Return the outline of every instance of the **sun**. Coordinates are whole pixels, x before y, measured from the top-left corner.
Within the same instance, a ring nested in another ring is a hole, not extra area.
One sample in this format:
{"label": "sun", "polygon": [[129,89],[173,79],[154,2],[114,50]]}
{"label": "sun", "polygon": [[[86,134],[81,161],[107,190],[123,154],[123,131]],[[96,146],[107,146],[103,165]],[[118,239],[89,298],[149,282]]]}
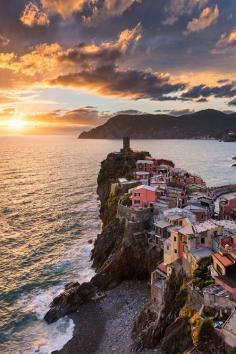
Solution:
{"label": "sun", "polygon": [[22,131],[24,129],[25,125],[25,124],[24,120],[20,119],[12,119],[8,121],[7,125],[10,130],[18,131]]}

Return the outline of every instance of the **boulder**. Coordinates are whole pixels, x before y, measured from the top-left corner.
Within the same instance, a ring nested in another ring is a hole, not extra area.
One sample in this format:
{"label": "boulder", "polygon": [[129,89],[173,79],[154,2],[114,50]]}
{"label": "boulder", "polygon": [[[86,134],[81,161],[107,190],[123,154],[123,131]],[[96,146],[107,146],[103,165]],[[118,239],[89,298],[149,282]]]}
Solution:
{"label": "boulder", "polygon": [[89,282],[81,284],[78,283],[70,284],[70,286],[67,285],[66,289],[54,299],[50,305],[50,309],[49,310],[44,317],[45,321],[48,323],[52,323],[62,317],[78,310],[79,306],[92,300],[97,294],[97,289],[94,285]]}

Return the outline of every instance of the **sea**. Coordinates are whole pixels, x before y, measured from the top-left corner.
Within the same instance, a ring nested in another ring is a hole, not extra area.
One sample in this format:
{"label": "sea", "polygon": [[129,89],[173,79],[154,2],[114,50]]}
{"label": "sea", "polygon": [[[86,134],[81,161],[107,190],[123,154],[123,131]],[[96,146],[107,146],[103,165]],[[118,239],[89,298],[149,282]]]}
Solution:
{"label": "sea", "polygon": [[[121,140],[80,140],[75,136],[36,136],[0,137],[0,354],[34,353],[45,354],[62,348],[72,337],[74,325],[73,321],[67,317],[61,319],[54,324],[48,325],[44,322],[43,318],[53,298],[60,293],[66,283],[73,281],[83,282],[90,279],[95,272],[91,269],[90,256],[92,245],[88,242],[95,239],[101,228],[98,212],[99,205],[96,193],[96,182],[101,162],[109,152],[119,151],[122,146]],[[236,156],[236,143],[227,143],[210,140],[135,140],[130,142],[133,149],[149,151],[154,157],[172,159],[178,167],[184,168],[203,177],[209,186],[236,183],[236,168],[232,166],[232,157]]]}

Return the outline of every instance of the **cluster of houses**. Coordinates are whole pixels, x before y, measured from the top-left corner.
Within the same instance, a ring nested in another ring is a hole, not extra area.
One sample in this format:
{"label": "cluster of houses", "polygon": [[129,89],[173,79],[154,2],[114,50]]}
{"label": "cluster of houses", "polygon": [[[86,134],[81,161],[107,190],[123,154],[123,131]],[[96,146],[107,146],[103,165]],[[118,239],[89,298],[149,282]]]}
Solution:
{"label": "cluster of houses", "polygon": [[[133,185],[128,190],[130,201],[129,206],[122,206],[122,217],[126,214],[128,222],[136,222],[143,221],[142,216],[150,220],[151,228],[147,235],[150,244],[157,245],[163,249],[163,261],[151,275],[151,300],[159,306],[163,303],[166,281],[174,268],[184,270],[190,283],[201,260],[211,259],[210,273],[212,278],[211,285],[206,286],[201,292],[204,304],[209,306],[213,304],[224,310],[230,308],[233,314],[236,308],[236,196],[229,200],[222,198],[219,203],[219,214],[215,214],[215,201],[201,177],[193,175],[182,169],[175,167],[172,161],[154,159],[150,157],[146,157],[136,162],[133,182],[123,179],[118,182],[124,185]],[[235,332],[230,336],[236,347],[236,327]],[[232,316],[234,322],[236,314]]]}

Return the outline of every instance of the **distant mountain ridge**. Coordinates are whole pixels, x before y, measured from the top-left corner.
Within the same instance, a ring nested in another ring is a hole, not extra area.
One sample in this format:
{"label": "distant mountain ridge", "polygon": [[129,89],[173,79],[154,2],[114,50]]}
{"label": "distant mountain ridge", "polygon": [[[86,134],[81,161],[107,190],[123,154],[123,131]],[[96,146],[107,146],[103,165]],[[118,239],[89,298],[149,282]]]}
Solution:
{"label": "distant mountain ridge", "polygon": [[169,115],[153,114],[133,115],[123,114],[117,115],[111,118],[104,124],[86,132],[82,132],[79,137],[81,139],[119,139],[125,136],[129,136],[133,139],[205,139],[207,138],[222,139],[228,131],[236,132],[236,112],[228,114],[211,109],[201,111],[176,117]]}

